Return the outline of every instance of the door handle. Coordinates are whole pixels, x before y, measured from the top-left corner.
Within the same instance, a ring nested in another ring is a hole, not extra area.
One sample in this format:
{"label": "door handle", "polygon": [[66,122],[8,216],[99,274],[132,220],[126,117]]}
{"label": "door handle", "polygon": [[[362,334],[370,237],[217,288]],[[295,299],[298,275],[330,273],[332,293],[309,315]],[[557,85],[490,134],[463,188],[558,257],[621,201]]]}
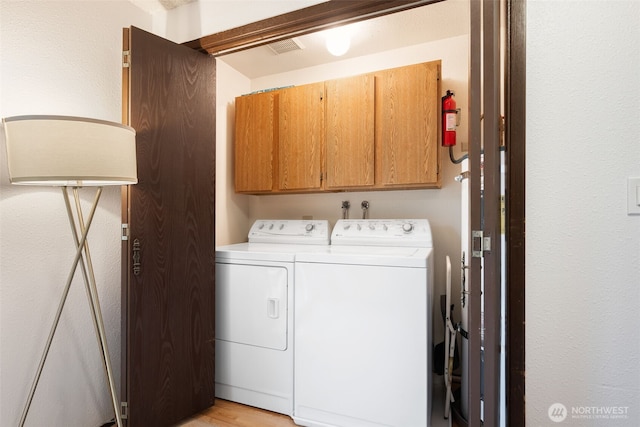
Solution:
{"label": "door handle", "polygon": [[141,269],[141,265],[140,258],[141,260],[140,247],[140,240],[136,238],[133,242],[132,253],[133,253],[132,257],[133,261],[133,274],[136,276],[140,274]]}
{"label": "door handle", "polygon": [[279,318],[279,299],[275,298],[268,298],[267,301],[267,314],[269,318],[275,319]]}

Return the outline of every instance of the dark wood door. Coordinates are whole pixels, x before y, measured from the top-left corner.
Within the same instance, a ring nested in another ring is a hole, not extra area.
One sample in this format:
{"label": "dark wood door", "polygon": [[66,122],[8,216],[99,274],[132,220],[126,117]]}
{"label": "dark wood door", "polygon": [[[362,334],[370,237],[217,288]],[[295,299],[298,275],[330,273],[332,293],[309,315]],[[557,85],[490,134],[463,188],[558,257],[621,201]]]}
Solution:
{"label": "dark wood door", "polygon": [[215,59],[132,27],[125,30],[125,50],[130,51],[123,73],[124,117],[137,133],[138,184],[123,190],[123,222],[129,224],[128,240],[123,243],[123,321],[122,400],[127,403],[126,423],[130,427],[169,426],[212,405],[214,401],[214,271],[215,139]]}

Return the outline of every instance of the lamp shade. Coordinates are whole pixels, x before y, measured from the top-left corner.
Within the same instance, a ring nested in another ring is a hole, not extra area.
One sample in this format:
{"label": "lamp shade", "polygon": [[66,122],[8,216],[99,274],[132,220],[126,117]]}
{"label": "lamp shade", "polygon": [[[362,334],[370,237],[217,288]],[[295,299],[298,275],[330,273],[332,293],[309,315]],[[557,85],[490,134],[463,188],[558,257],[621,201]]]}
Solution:
{"label": "lamp shade", "polygon": [[87,118],[64,116],[32,116],[7,117],[3,119],[6,141],[9,177],[12,184],[63,186],[96,186],[136,184],[137,180],[135,130],[128,126],[117,123]]}

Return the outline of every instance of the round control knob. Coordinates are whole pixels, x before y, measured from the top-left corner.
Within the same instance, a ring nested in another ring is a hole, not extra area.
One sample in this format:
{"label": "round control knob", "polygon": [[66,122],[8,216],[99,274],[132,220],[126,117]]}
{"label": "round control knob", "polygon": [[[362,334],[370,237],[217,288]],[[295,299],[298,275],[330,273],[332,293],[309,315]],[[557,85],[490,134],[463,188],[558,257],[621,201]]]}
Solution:
{"label": "round control knob", "polygon": [[260,230],[264,228],[264,224],[262,223],[258,226],[258,230],[259,228]]}
{"label": "round control knob", "polygon": [[407,233],[412,231],[413,229],[413,225],[409,223],[406,223],[402,225],[402,230]]}
{"label": "round control knob", "polygon": [[314,228],[314,224],[313,224],[310,223],[305,226],[305,230],[308,232],[311,232]]}

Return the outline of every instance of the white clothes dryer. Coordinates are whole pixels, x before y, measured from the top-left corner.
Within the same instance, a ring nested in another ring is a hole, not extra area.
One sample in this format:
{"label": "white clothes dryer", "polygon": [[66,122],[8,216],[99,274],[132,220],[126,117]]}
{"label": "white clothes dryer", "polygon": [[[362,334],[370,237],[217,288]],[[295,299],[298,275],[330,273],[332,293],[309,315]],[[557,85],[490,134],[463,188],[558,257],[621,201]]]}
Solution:
{"label": "white clothes dryer", "polygon": [[292,415],[293,407],[293,314],[294,292],[294,262],[296,254],[326,246],[329,242],[329,226],[327,221],[309,220],[258,220],[252,226],[248,236],[250,242],[216,247],[216,304],[215,393],[216,397],[285,414]]}
{"label": "white clothes dryer", "polygon": [[297,255],[295,264],[296,288],[295,297],[294,422],[306,426],[375,426],[424,427],[430,425],[431,405],[431,376],[433,265],[433,247],[430,226],[427,220],[339,220],[334,227],[330,246],[320,252]]}

